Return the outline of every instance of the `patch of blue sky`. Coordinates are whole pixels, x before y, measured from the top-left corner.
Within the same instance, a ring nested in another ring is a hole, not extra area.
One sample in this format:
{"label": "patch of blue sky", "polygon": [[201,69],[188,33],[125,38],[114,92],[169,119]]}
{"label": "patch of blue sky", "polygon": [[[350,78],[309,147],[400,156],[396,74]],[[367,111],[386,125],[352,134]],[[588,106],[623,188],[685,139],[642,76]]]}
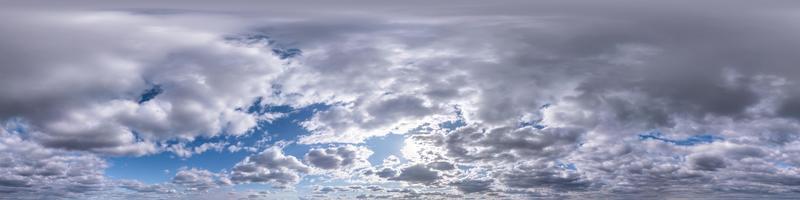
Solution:
{"label": "patch of blue sky", "polygon": [[374,152],[367,160],[373,165],[377,165],[382,164],[383,160],[389,156],[393,155],[399,158],[401,163],[406,161],[402,156],[401,149],[403,148],[405,139],[407,136],[400,134],[387,134],[387,135],[368,138],[361,144],[336,143],[316,144],[309,144],[311,145],[293,143],[286,146],[283,150],[285,155],[290,155],[301,158],[312,148],[322,148],[340,146],[345,145],[364,146]]}
{"label": "patch of blue sky", "polygon": [[[247,156],[254,154],[246,151],[230,152],[224,149],[220,151],[211,150],[185,158],[180,158],[171,152],[164,152],[157,154],[139,157],[112,157],[107,159],[111,165],[106,171],[107,175],[114,178],[139,180],[148,183],[156,183],[168,181],[180,167],[185,167],[205,169],[214,172],[218,172],[232,167]],[[246,147],[252,147],[265,137],[270,137],[269,143],[262,148],[268,147],[278,141],[295,141],[299,136],[309,133],[297,123],[310,118],[315,110],[326,109],[324,105],[316,104],[307,107],[295,109],[283,106],[272,106],[266,109],[272,112],[286,112],[287,116],[271,121],[262,121],[246,135],[235,137],[223,137],[199,138],[186,144],[187,149],[207,143],[226,142],[233,144],[239,142]],[[287,155],[291,155],[301,158],[310,147],[306,145],[289,145],[284,150]],[[168,144],[176,144],[178,141],[169,141]],[[170,173],[165,173],[166,169]]]}
{"label": "patch of blue sky", "polygon": [[[111,165],[106,171],[107,175],[113,178],[124,179],[133,179],[142,181],[148,183],[156,183],[168,181],[181,167],[198,168],[216,172],[231,168],[235,164],[252,153],[244,151],[231,152],[224,148],[220,151],[214,150],[208,150],[202,153],[186,158],[181,158],[171,152],[162,152],[157,154],[139,157],[112,157],[107,159]],[[235,143],[236,137],[214,137],[212,138],[202,138],[186,143],[186,147],[188,150],[206,143],[215,143],[224,142]],[[169,144],[176,144],[176,141],[170,141]]]}
{"label": "patch of blue sky", "polygon": [[776,167],[782,169],[788,169],[795,168],[795,166],[789,163],[788,163],[781,161],[772,161],[772,162],[775,166]]}
{"label": "patch of blue sky", "polygon": [[[298,123],[310,119],[316,111],[329,109],[329,106],[322,104],[314,104],[305,107],[296,109],[286,106],[264,106],[260,108],[250,108],[260,114],[263,114],[267,112],[277,112],[286,114],[287,116],[276,119],[270,122],[263,121],[259,123],[257,127],[252,130],[256,133],[262,133],[267,132],[273,141],[285,140],[283,141],[293,141],[298,139],[302,135],[308,134],[308,132]],[[262,136],[258,134],[253,134],[246,138],[242,138],[246,141],[254,136]],[[261,108],[261,112],[257,110]]]}
{"label": "patch of blue sky", "polygon": [[2,123],[3,127],[0,127],[1,128],[5,129],[7,132],[19,134],[24,136],[27,132],[27,127],[26,123],[22,118],[18,117],[13,117]]}
{"label": "patch of blue sky", "polygon": [[225,40],[229,41],[246,43],[247,44],[256,44],[260,43],[268,45],[272,45],[276,42],[273,40],[268,36],[267,35],[258,33],[253,33],[255,34],[232,35],[224,37]]}
{"label": "patch of blue sky", "polygon": [[373,165],[378,165],[382,164],[384,159],[392,155],[393,155],[399,158],[401,163],[407,162],[403,157],[401,151],[404,145],[406,136],[398,134],[390,134],[383,136],[370,138],[365,141],[366,147],[375,152],[367,160]]}
{"label": "patch of blue sky", "polygon": [[[237,108],[236,111],[243,111],[250,114],[262,115],[268,113],[289,113],[297,110],[291,106],[285,105],[269,105],[263,103],[263,97],[257,97],[249,107],[245,108]],[[279,94],[281,91],[275,91]],[[275,87],[280,87],[278,86],[272,86]]]}
{"label": "patch of blue sky", "polygon": [[566,163],[558,161],[557,164],[558,167],[563,169],[566,170],[574,171],[578,169],[577,166],[573,163]]}
{"label": "patch of blue sky", "polygon": [[307,175],[298,183],[298,187],[296,188],[298,191],[303,190],[307,190],[309,191],[313,189],[312,187],[318,185],[322,185],[319,183],[324,182],[325,187],[326,186],[346,186],[351,184],[351,183],[345,180],[341,179],[329,179],[329,177],[322,175]]}
{"label": "patch of blue sky", "polygon": [[439,124],[439,127],[448,130],[454,130],[460,127],[466,126],[467,125],[465,121],[462,119],[457,119],[459,120],[449,121],[443,122]]}
{"label": "patch of blue sky", "polygon": [[286,59],[295,57],[300,56],[302,55],[302,51],[300,49],[294,48],[273,48],[272,50],[274,55],[278,56],[281,59]]}
{"label": "patch of blue sky", "polygon": [[105,171],[107,176],[116,179],[122,179],[137,180],[146,183],[160,183],[168,181],[180,167],[187,165],[180,160],[174,158],[174,154],[165,152],[158,154],[140,157],[116,157],[107,159],[109,166]]}
{"label": "patch of blue sky", "polygon": [[467,171],[472,169],[476,167],[474,166],[473,166],[466,164],[456,164],[456,168],[459,170],[463,171]]}
{"label": "patch of blue sky", "polygon": [[[546,125],[542,124],[543,119],[539,118],[541,119],[525,120],[520,119],[519,126],[520,128],[527,127],[532,127],[536,129],[543,129],[547,127]],[[551,105],[550,103],[546,103],[539,107],[539,111],[545,110],[546,109],[550,107]]]}
{"label": "patch of blue sky", "polygon": [[270,46],[273,54],[281,59],[287,59],[299,56],[303,53],[301,49],[288,47],[284,44],[278,42],[267,35],[262,33],[253,34],[238,36],[233,36],[225,37],[226,40],[233,41],[242,42],[248,44],[258,44],[258,43]]}
{"label": "patch of blue sky", "polygon": [[156,84],[154,85],[152,85],[152,87],[144,91],[140,96],[138,102],[140,104],[144,103],[153,99],[158,95],[164,92],[163,88],[160,85]]}
{"label": "patch of blue sky", "polygon": [[711,143],[715,141],[724,140],[724,137],[717,136],[710,134],[700,134],[691,136],[684,139],[673,139],[667,138],[664,134],[657,130],[652,130],[645,133],[639,135],[639,139],[643,141],[644,140],[656,140],[676,145],[681,146],[691,146],[701,144],[706,144]]}
{"label": "patch of blue sky", "polygon": [[520,128],[527,127],[529,126],[534,128],[537,129],[543,129],[547,127],[548,126],[540,124],[541,120],[536,120],[538,121],[528,122],[520,122],[519,125]]}

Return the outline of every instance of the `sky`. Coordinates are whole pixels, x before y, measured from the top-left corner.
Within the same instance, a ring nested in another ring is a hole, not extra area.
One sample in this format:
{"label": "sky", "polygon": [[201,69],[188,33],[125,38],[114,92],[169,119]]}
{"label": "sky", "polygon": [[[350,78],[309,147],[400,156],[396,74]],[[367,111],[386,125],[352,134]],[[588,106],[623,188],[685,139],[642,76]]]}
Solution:
{"label": "sky", "polygon": [[51,1],[0,1],[0,199],[643,199],[800,199],[800,36],[800,2],[775,0],[636,1],[632,0],[452,1],[252,1]]}

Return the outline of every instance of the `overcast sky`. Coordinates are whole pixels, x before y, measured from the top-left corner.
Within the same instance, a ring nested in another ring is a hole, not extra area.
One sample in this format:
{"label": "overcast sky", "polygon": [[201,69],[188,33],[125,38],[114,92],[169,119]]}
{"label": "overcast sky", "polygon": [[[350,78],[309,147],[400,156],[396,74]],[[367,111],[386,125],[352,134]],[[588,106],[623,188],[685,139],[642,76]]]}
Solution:
{"label": "overcast sky", "polygon": [[800,18],[800,2],[794,1],[482,1],[233,1],[176,1],[156,3],[88,1],[3,1],[0,5],[0,199],[643,199],[800,199]]}

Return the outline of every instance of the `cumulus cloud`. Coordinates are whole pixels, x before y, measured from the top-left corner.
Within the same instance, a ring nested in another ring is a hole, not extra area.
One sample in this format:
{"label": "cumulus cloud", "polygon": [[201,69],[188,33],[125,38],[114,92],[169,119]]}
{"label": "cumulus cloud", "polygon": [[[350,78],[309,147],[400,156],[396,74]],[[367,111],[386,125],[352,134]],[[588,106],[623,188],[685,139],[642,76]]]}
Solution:
{"label": "cumulus cloud", "polygon": [[[4,35],[13,35],[20,40],[1,39],[3,43],[13,44],[23,40],[39,41],[32,45],[22,45],[19,52],[38,52],[6,57],[2,71],[3,85],[19,85],[27,88],[3,87],[0,91],[6,98],[0,99],[0,118],[22,117],[34,131],[33,138],[50,147],[90,151],[118,155],[141,155],[157,152],[154,142],[172,139],[193,139],[198,136],[212,136],[221,134],[240,135],[255,125],[257,117],[234,110],[249,104],[255,97],[271,93],[268,79],[283,66],[283,61],[274,55],[267,45],[243,45],[223,39],[228,32],[221,32],[224,28],[211,30],[179,25],[180,20],[118,12],[56,12],[50,13],[30,12],[14,14],[24,15],[25,21],[8,25],[26,27],[4,30]],[[44,33],[53,28],[60,30],[60,38],[24,32]],[[39,59],[46,55],[47,59]]]}
{"label": "cumulus cloud", "polygon": [[266,183],[279,188],[292,186],[298,182],[303,174],[309,173],[311,168],[299,161],[296,157],[284,155],[281,149],[277,147],[272,147],[263,151],[256,155],[247,157],[233,167],[230,178],[235,183]]}
{"label": "cumulus cloud", "polygon": [[343,168],[361,167],[370,166],[369,162],[366,160],[372,153],[372,151],[364,147],[358,147],[349,145],[347,146],[335,147],[323,149],[312,149],[307,153],[305,155],[305,159],[310,165],[318,168],[327,170]]}
{"label": "cumulus cloud", "polygon": [[0,199],[12,198],[25,199],[52,198],[83,198],[108,188],[108,181],[104,175],[104,170],[108,165],[103,159],[91,154],[71,152],[49,149],[31,141],[21,138],[18,130],[25,129],[19,124],[11,122],[0,128],[0,195]]}
{"label": "cumulus cloud", "polygon": [[206,170],[199,169],[193,168],[187,169],[182,169],[176,173],[172,180],[172,183],[181,186],[190,191],[206,191],[209,189],[222,185],[230,185],[231,181],[226,177],[218,175]]}
{"label": "cumulus cloud", "polygon": [[[204,143],[198,146],[192,147],[186,147],[186,143],[180,143],[169,145],[164,148],[165,151],[171,152],[178,156],[182,158],[188,158],[192,156],[192,155],[201,154],[207,151],[211,150],[219,152],[223,150],[228,143],[223,141],[224,142],[212,142]],[[236,148],[242,148],[234,145],[227,146],[229,151],[233,152],[233,150],[239,150]]]}
{"label": "cumulus cloud", "polygon": [[[304,174],[365,166],[372,150],[356,146],[323,147],[314,145],[362,143],[373,137],[404,133],[403,162],[393,158],[364,172],[385,180],[458,190],[466,196],[495,194],[507,198],[576,196],[633,197],[686,198],[680,194],[739,195],[797,195],[800,121],[797,86],[800,45],[797,41],[796,4],[785,2],[763,5],[746,1],[664,2],[649,4],[627,1],[563,3],[513,1],[500,5],[472,1],[458,7],[447,6],[453,2],[426,2],[425,6],[370,2],[349,6],[322,3],[311,6],[287,2],[266,8],[206,2],[170,10],[176,5],[144,6],[93,4],[96,9],[76,9],[71,5],[52,5],[55,9],[43,9],[35,2],[17,6],[25,11],[2,12],[0,36],[0,121],[12,121],[26,127],[24,133],[5,133],[0,152],[5,153],[0,182],[2,192],[38,192],[43,181],[58,192],[65,188],[95,189],[102,186],[104,163],[97,155],[146,155],[168,150],[184,158],[210,150],[220,151],[225,145],[211,143],[189,148],[185,142],[221,136],[244,136],[257,124],[286,116],[246,111],[254,103],[300,108],[315,104],[325,108],[312,111],[309,118],[292,121],[310,134],[298,136],[297,145],[310,145],[302,161],[274,146],[236,163],[229,174],[232,183],[265,183],[284,188],[298,183]],[[203,170],[185,169],[171,183],[200,191],[212,187],[208,182],[218,176]],[[403,195],[364,195],[359,198],[394,198],[453,197],[442,191],[390,190]],[[134,191],[156,190],[128,182],[123,186]],[[85,167],[71,167],[77,162],[95,163]],[[245,149],[236,142],[228,151]],[[319,188],[331,193],[339,190]]]}
{"label": "cumulus cloud", "polygon": [[486,192],[491,190],[491,186],[494,181],[490,179],[481,180],[475,179],[464,179],[466,180],[461,180],[451,183],[453,185],[460,191],[464,192],[465,193],[469,193]]}

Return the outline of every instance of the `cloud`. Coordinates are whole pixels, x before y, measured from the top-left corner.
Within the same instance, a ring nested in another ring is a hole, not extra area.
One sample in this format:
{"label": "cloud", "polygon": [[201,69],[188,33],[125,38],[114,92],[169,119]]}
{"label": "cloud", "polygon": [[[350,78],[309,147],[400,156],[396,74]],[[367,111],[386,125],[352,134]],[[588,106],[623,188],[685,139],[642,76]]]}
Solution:
{"label": "cloud", "polygon": [[302,174],[309,173],[311,169],[298,160],[295,156],[285,156],[279,147],[271,147],[256,155],[247,157],[243,160],[235,165],[231,172],[230,179],[235,183],[267,183],[277,188],[288,187],[297,183],[300,179]]}
{"label": "cloud", "polygon": [[9,122],[0,128],[0,192],[1,196],[25,199],[40,198],[80,198],[94,195],[98,192],[106,190],[108,186],[108,182],[102,171],[109,165],[102,159],[91,154],[50,149],[42,146],[34,142],[23,139],[17,130],[25,129],[19,123]]}
{"label": "cloud", "polygon": [[[393,97],[388,95],[386,96],[364,97],[366,99],[358,99],[356,104],[350,105],[337,105],[325,111],[318,112],[309,120],[302,123],[305,128],[315,134],[300,139],[301,143],[322,143],[339,142],[358,143],[372,136],[380,136],[392,132],[397,132],[402,133],[421,125],[431,115],[436,108],[426,106],[424,100],[420,98],[412,96],[401,96]],[[361,102],[369,102],[365,106]]]}
{"label": "cloud", "polygon": [[522,159],[540,159],[544,160],[556,158],[570,152],[578,147],[577,144],[585,130],[579,128],[569,127],[558,128],[554,127],[542,129],[531,127],[514,128],[510,127],[501,127],[489,130],[478,125],[470,125],[448,132],[436,132],[426,135],[415,135],[412,141],[420,142],[427,146],[443,147],[445,152],[434,156],[444,156],[461,161],[474,162],[510,162]]}
{"label": "cloud", "polygon": [[193,168],[183,169],[179,170],[173,178],[171,183],[181,186],[187,190],[192,191],[206,191],[213,188],[217,187],[221,185],[231,185],[231,181],[226,177],[218,175],[206,170],[199,169]]}
{"label": "cloud", "polygon": [[694,155],[690,157],[689,156],[688,160],[691,164],[692,168],[698,170],[711,171],[715,171],[718,169],[727,167],[726,166],[726,164],[723,158],[714,156],[706,155]]}
{"label": "cloud", "polygon": [[122,180],[118,182],[118,186],[122,188],[134,191],[138,193],[145,193],[164,194],[177,193],[177,191],[172,187],[168,185],[162,184],[152,184],[148,185],[139,181],[131,180]]}
{"label": "cloud", "polygon": [[[212,142],[204,143],[198,146],[192,147],[186,147],[186,143],[181,143],[173,144],[169,145],[164,148],[165,151],[169,151],[182,158],[188,158],[196,154],[201,154],[207,151],[212,150],[219,152],[223,150],[228,143],[223,141],[219,142]],[[232,145],[227,148],[236,150],[236,146]]]}
{"label": "cloud", "polygon": [[391,168],[383,168],[382,170],[375,172],[376,175],[381,178],[392,178],[396,176],[397,176],[398,172],[395,170]]}
{"label": "cloud", "polygon": [[369,162],[366,160],[372,153],[372,151],[364,147],[359,147],[348,145],[347,146],[335,147],[323,149],[311,149],[305,155],[305,161],[310,165],[322,169],[329,170],[349,167],[370,166]]}
{"label": "cloud", "polygon": [[[234,110],[249,104],[255,97],[272,93],[268,81],[284,64],[266,44],[249,46],[226,41],[223,36],[237,29],[216,27],[212,30],[180,25],[181,20],[165,16],[134,15],[122,12],[56,12],[50,13],[29,12],[17,14],[25,16],[25,22],[11,24],[32,32],[43,33],[53,28],[60,30],[60,38],[33,34],[25,34],[21,28],[4,31],[4,35],[13,35],[21,40],[39,41],[34,44],[22,45],[19,52],[38,52],[8,57],[2,69],[3,85],[29,86],[34,89],[15,87],[1,87],[0,92],[9,98],[0,99],[0,118],[21,117],[29,124],[34,139],[49,147],[88,151],[116,155],[142,155],[158,152],[153,143],[173,139],[193,139],[198,136],[241,135],[256,124],[256,116]],[[7,38],[0,38],[3,43],[17,43]],[[163,25],[173,28],[155,28]],[[46,54],[47,59],[39,59]]]}
{"label": "cloud", "polygon": [[451,170],[455,169],[455,165],[451,163],[443,161],[440,161],[436,162],[428,163],[427,166],[433,169],[445,171],[446,170]]}
{"label": "cloud", "polygon": [[590,183],[578,173],[562,169],[555,168],[551,166],[520,165],[511,170],[505,171],[500,174],[499,181],[505,185],[512,188],[538,188],[551,189],[557,191],[583,190],[591,185]]}
{"label": "cloud", "polygon": [[[298,136],[297,146],[311,146],[302,161],[274,146],[242,160],[228,172],[233,183],[265,183],[281,188],[298,184],[305,173],[335,174],[340,169],[360,167],[371,150],[354,146],[320,146],[357,144],[392,133],[405,134],[402,164],[393,159],[363,171],[381,178],[413,185],[438,186],[437,190],[392,190],[393,198],[453,197],[444,191],[460,190],[464,197],[495,194],[502,198],[568,197],[635,198],[690,198],[700,193],[709,198],[796,195],[800,162],[797,81],[800,46],[796,39],[796,5],[784,2],[761,6],[748,1],[668,2],[531,2],[513,1],[500,5],[474,1],[455,8],[446,1],[422,5],[379,2],[337,5],[330,3],[307,5],[289,2],[260,6],[214,3],[138,5],[97,2],[91,6],[27,3],[5,8],[0,20],[7,28],[0,30],[0,98],[0,121],[13,121],[26,129],[3,137],[4,152],[0,191],[32,194],[44,191],[71,195],[103,188],[104,156],[142,156],[170,150],[182,158],[225,147],[209,143],[187,148],[188,141],[247,135],[261,121],[271,121],[285,116],[245,111],[253,103],[299,108],[321,104],[308,118],[292,121],[310,133]],[[199,190],[210,188],[208,171],[186,169],[171,183]],[[130,191],[151,191],[149,187],[126,183]],[[229,151],[244,149],[238,142]],[[378,198],[384,195],[366,195],[362,198]],[[72,167],[85,162],[90,166]]]}
{"label": "cloud", "polygon": [[396,176],[388,179],[390,180],[403,181],[411,183],[432,184],[441,179],[440,173],[425,166],[426,165],[417,164],[400,169],[400,173]]}
{"label": "cloud", "polygon": [[451,183],[453,185],[460,191],[466,193],[475,193],[491,191],[491,186],[494,181],[490,179],[482,180],[464,179],[466,180],[462,180]]}

